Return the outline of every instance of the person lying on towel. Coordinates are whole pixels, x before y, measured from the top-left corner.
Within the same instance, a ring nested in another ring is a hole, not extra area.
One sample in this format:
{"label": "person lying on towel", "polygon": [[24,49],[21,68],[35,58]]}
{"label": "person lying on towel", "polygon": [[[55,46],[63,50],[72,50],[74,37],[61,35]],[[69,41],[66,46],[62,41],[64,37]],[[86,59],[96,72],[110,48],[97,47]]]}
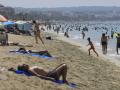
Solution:
{"label": "person lying on towel", "polygon": [[31,50],[27,50],[24,48],[20,48],[18,51],[22,53],[30,53],[42,55],[50,57],[53,57],[51,55],[47,50],[43,51],[36,51],[36,52]]}
{"label": "person lying on towel", "polygon": [[[31,74],[31,75],[35,76],[48,80],[56,80],[56,81],[60,79],[61,75],[62,76],[63,82],[67,84],[69,84],[67,80],[66,81],[67,71],[67,65],[65,64],[61,64],[57,67],[51,71],[47,71],[45,70],[41,67],[36,66],[30,67],[29,65],[25,64],[21,65],[20,65],[16,68],[18,68],[18,70],[22,70],[23,71]],[[11,68],[7,70],[15,72],[16,70],[17,69]]]}

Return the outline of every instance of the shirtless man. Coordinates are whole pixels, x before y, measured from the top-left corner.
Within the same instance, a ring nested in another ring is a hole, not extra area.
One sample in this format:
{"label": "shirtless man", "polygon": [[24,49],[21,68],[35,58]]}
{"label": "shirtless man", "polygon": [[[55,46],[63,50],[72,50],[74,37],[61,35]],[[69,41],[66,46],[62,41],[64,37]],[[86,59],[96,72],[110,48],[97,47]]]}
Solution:
{"label": "shirtless man", "polygon": [[118,54],[119,54],[118,50],[120,47],[120,34],[118,34],[117,41],[116,49],[117,53]]}
{"label": "shirtless man", "polygon": [[[48,80],[53,80],[51,81],[55,80],[59,80],[62,75],[63,81],[64,83],[68,84],[67,79],[66,81],[67,71],[67,65],[66,64],[62,64],[60,65],[56,68],[51,71],[44,70],[42,67],[35,66],[31,67],[28,66],[30,65],[24,64],[23,65],[19,65],[18,68],[18,70],[21,70],[31,74],[34,76],[35,76]],[[13,68],[11,68],[7,70],[15,72],[16,70]]]}
{"label": "shirtless man", "polygon": [[107,45],[108,39],[106,35],[105,37],[105,33],[103,33],[101,38],[101,42],[103,54],[107,54]]}
{"label": "shirtless man", "polygon": [[87,46],[90,45],[90,46],[89,50],[88,48],[89,54],[90,56],[90,51],[92,50],[97,54],[95,55],[99,56],[97,52],[96,52],[93,44],[90,39],[90,38],[87,39],[89,43]]}

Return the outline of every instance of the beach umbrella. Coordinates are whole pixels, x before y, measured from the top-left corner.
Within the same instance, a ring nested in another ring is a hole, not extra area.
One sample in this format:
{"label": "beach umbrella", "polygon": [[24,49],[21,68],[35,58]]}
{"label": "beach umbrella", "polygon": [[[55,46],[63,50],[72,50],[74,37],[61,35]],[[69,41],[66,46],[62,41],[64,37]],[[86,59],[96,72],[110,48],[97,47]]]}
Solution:
{"label": "beach umbrella", "polygon": [[14,25],[15,23],[11,21],[6,21],[8,22],[3,22],[3,25]]}
{"label": "beach umbrella", "polygon": [[0,15],[0,22],[6,22],[8,20],[2,15]]}

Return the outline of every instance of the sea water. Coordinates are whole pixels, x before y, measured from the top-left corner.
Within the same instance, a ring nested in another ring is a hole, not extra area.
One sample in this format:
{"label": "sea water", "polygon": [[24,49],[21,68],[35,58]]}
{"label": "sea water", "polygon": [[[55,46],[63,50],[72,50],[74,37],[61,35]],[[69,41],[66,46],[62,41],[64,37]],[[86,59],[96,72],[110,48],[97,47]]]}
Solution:
{"label": "sea water", "polygon": [[[74,29],[76,28],[72,28],[72,30],[69,30],[69,33],[70,39],[74,41],[75,42],[77,42],[84,45],[85,47],[88,43],[87,38],[90,37],[92,42],[93,42],[93,43],[95,47],[98,52],[102,53],[102,49],[101,44],[100,45],[102,33],[106,33],[107,32],[107,34],[105,34],[111,38],[111,31],[118,32],[116,33],[120,33],[120,22],[116,21],[112,22],[112,21],[110,22],[81,22],[76,25],[80,25],[81,27],[81,29],[86,26],[88,29],[88,33],[86,30],[85,34],[85,38],[83,40],[82,37],[81,31],[77,30]],[[116,37],[112,38],[114,39],[109,39],[108,42],[108,51],[107,56],[114,57],[118,59],[120,59],[120,55],[117,55],[116,50]],[[95,27],[100,27],[96,30],[95,31]],[[106,27],[107,29],[107,30],[106,30],[103,28],[101,27]],[[71,25],[75,23],[69,23]],[[62,34],[62,30],[60,33]],[[120,53],[120,50],[119,51]],[[107,31],[108,30],[108,32]]]}

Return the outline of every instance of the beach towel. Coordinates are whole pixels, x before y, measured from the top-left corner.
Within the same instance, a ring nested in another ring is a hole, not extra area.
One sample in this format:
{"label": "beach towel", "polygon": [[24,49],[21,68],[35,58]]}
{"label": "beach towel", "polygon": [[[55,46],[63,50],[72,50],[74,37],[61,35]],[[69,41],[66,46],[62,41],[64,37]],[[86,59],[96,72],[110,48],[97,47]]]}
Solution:
{"label": "beach towel", "polygon": [[29,73],[21,70],[16,70],[15,73],[18,74],[23,74],[27,76],[33,76]]}
{"label": "beach towel", "polygon": [[[71,88],[75,88],[76,86],[77,85],[73,83],[69,83],[68,86]],[[64,84],[63,80],[62,80],[53,81],[56,83],[59,84]]]}
{"label": "beach towel", "polygon": [[43,58],[47,59],[52,60],[55,58],[51,56],[48,51],[46,51],[34,52],[30,50],[11,50],[10,53],[24,54],[29,55],[34,57]]}
{"label": "beach towel", "polygon": [[[16,70],[15,73],[18,74],[22,74],[28,76],[33,76],[29,73],[21,70]],[[56,80],[58,81],[54,80],[53,82],[57,84],[61,84],[59,85],[64,84],[63,80]],[[71,88],[75,88],[76,86],[77,85],[73,83],[69,83],[68,86]]]}

